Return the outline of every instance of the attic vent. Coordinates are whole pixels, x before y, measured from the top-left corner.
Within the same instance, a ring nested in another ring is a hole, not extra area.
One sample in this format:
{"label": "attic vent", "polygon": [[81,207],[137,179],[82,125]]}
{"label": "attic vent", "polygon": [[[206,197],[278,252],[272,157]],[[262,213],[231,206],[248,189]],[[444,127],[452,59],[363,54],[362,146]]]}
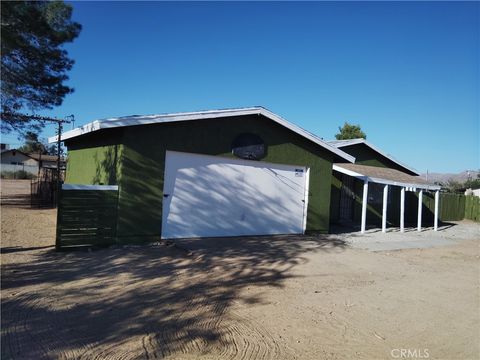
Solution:
{"label": "attic vent", "polygon": [[266,156],[266,147],[264,141],[258,136],[254,134],[248,133],[244,133],[239,135],[233,140],[232,145],[232,154],[238,157],[243,159],[254,160],[259,160]]}

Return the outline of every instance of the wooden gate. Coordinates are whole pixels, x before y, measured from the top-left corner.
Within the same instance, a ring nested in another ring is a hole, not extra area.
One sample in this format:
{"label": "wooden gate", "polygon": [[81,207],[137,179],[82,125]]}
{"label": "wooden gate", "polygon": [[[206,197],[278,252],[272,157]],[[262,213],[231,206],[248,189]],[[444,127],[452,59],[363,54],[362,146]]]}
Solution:
{"label": "wooden gate", "polygon": [[117,218],[118,192],[118,186],[102,185],[78,185],[64,184],[60,193],[57,217],[56,249],[64,249],[69,247],[88,246],[106,246],[115,243]]}

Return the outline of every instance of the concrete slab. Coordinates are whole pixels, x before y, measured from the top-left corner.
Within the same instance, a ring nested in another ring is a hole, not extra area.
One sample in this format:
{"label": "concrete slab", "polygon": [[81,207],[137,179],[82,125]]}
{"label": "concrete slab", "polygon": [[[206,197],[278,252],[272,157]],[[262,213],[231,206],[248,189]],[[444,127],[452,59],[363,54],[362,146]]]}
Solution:
{"label": "concrete slab", "polygon": [[380,241],[365,243],[353,243],[352,247],[356,248],[365,249],[373,251],[387,251],[407,249],[417,249],[434,247],[450,245],[455,244],[455,241],[452,241],[444,239],[425,239],[423,240],[416,240],[410,241],[406,240],[398,241]]}
{"label": "concrete slab", "polygon": [[397,229],[389,229],[387,233],[383,233],[378,229],[370,229],[364,235],[359,232],[350,233],[350,237],[345,233],[345,239],[351,247],[376,251],[388,251],[414,248],[418,249],[435,247],[452,245],[459,241],[480,238],[480,224],[472,222],[461,221],[463,222],[454,222],[442,225],[436,233],[432,228],[424,228],[420,233],[414,228],[408,228],[402,233]]}

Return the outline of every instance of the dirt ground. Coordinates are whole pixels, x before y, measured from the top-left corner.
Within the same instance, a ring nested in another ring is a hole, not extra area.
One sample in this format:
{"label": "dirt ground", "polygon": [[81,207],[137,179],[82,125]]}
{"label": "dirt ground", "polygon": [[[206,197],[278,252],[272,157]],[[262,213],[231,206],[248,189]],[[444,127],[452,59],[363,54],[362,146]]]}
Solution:
{"label": "dirt ground", "polygon": [[450,239],[451,243],[420,249],[373,251],[355,247],[368,241],[356,234],[341,234],[325,236],[286,236],[213,239],[183,243],[177,247],[162,245],[120,247],[91,251],[55,252],[53,248],[55,229],[55,210],[36,210],[14,206],[1,206],[2,309],[1,330],[1,359],[197,359],[390,359],[407,358],[452,359],[480,359],[480,273],[479,224],[462,222],[442,229],[441,236]]}
{"label": "dirt ground", "polygon": [[1,179],[0,188],[0,192],[1,206],[30,207],[31,203],[31,199],[30,195],[31,189],[31,180],[13,180]]}

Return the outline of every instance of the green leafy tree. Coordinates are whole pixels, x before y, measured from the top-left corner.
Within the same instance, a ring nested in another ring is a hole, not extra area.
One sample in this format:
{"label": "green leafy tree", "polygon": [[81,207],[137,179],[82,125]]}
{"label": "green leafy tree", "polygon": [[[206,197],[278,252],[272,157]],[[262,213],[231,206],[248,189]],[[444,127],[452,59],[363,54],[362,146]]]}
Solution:
{"label": "green leafy tree", "polygon": [[451,179],[449,180],[448,180],[446,184],[443,185],[443,186],[448,192],[457,193],[462,193],[465,189],[464,183],[460,182]]}
{"label": "green leafy tree", "polygon": [[464,185],[465,188],[478,189],[480,188],[480,172],[475,179],[470,179],[465,182]]}
{"label": "green leafy tree", "polygon": [[45,141],[40,140],[38,134],[33,132],[27,131],[24,136],[25,142],[18,150],[25,153],[37,153],[43,154],[56,155],[56,146],[52,145],[48,145]]}
{"label": "green leafy tree", "polygon": [[338,140],[354,139],[361,138],[366,139],[366,135],[361,129],[360,125],[353,125],[347,122],[345,122],[343,126],[344,127],[339,127],[339,133],[336,134],[335,137]]}
{"label": "green leafy tree", "polygon": [[25,135],[27,131],[38,132],[44,125],[26,112],[33,112],[43,109],[50,109],[61,104],[66,95],[74,91],[63,83],[69,78],[66,73],[72,68],[74,61],[68,57],[68,53],[63,47],[64,43],[72,42],[80,33],[81,25],[71,20],[72,10],[71,6],[60,1],[1,1],[1,72],[2,76],[1,87],[1,113],[2,118],[1,129],[2,133],[7,133],[15,131]]}

